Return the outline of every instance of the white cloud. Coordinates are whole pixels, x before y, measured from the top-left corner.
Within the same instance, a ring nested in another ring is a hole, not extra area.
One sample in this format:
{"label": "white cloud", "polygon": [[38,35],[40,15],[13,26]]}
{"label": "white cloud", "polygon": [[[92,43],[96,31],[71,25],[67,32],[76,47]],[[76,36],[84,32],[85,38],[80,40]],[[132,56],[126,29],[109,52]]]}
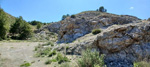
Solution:
{"label": "white cloud", "polygon": [[128,8],[131,10],[135,8],[133,7]]}

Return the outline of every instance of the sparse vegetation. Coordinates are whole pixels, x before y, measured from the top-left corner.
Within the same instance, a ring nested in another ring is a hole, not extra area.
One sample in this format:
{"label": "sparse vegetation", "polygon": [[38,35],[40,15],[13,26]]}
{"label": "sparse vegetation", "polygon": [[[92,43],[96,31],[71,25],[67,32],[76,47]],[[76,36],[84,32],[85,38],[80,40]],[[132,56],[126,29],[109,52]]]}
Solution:
{"label": "sparse vegetation", "polygon": [[58,62],[60,64],[64,62],[69,62],[69,59],[65,56],[64,56],[60,53],[58,53],[56,59]]}
{"label": "sparse vegetation", "polygon": [[51,56],[56,55],[57,51],[56,53],[56,50],[51,50],[51,47],[47,47],[45,48],[42,46],[46,46],[50,45],[54,46],[52,42],[48,42],[44,44],[39,44],[39,45],[35,47],[34,51],[36,51],[35,57],[53,57]]}
{"label": "sparse vegetation", "polygon": [[136,62],[134,63],[134,67],[150,67],[150,62],[144,61],[140,61],[142,62]]}
{"label": "sparse vegetation", "polygon": [[48,57],[53,57],[51,56],[56,55],[56,50],[53,50],[53,51],[49,53]]}
{"label": "sparse vegetation", "polygon": [[51,60],[47,60],[45,63],[47,66],[47,64],[51,64],[53,62]]}
{"label": "sparse vegetation", "polygon": [[78,63],[79,67],[93,67],[97,66],[102,67],[104,66],[104,55],[99,56],[99,52],[93,51],[95,52],[93,52],[88,49],[82,52],[82,58],[78,60]]}
{"label": "sparse vegetation", "polygon": [[49,47],[37,50],[37,53],[34,55],[37,57],[43,57],[48,56],[51,52],[51,48],[47,48]]}
{"label": "sparse vegetation", "polygon": [[95,34],[101,33],[101,30],[99,29],[94,29],[93,31],[92,29],[92,34],[97,35]]}
{"label": "sparse vegetation", "polygon": [[68,63],[64,63],[59,67],[73,67]]}
{"label": "sparse vegetation", "polygon": [[20,67],[27,67],[31,66],[31,63],[26,62],[22,64],[21,63]]}

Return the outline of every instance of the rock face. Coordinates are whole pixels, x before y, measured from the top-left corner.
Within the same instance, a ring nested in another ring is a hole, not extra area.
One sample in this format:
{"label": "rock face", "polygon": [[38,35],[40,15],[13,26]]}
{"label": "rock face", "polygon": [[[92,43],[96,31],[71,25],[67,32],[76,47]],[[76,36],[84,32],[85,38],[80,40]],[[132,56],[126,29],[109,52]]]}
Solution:
{"label": "rock face", "polygon": [[[84,37],[85,34],[90,33],[93,29],[97,29],[101,28],[102,30],[103,31],[99,34],[87,37],[85,39],[83,38],[79,40],[83,40],[82,42],[74,43],[69,43],[65,53],[70,54],[80,55],[82,50],[88,48],[92,48],[97,50],[101,53],[99,54],[105,54],[105,62],[107,66],[108,67],[133,67],[133,62],[136,61],[140,61],[145,59],[149,60],[150,58],[150,22],[146,21],[147,22],[144,22],[137,18],[132,16],[124,15],[117,15],[105,13],[97,12],[92,12],[94,11],[90,12],[84,12],[76,15],[75,14],[76,18],[67,17],[65,20],[58,22],[58,26],[54,24],[53,26],[54,28],[55,29],[51,31],[60,30],[55,32],[59,33],[58,34],[58,42],[71,42],[76,39],[82,36]],[[61,50],[59,51],[66,49],[63,47],[59,47],[59,46],[55,48],[59,50]],[[54,29],[53,28],[49,28],[52,29]]]}
{"label": "rock face", "polygon": [[85,34],[89,33],[94,29],[99,29],[99,28],[103,29],[115,24],[119,25],[131,23],[135,23],[141,20],[137,18],[132,16],[124,15],[117,15],[106,13],[104,13],[96,11],[91,11],[87,12],[83,12],[74,16],[77,16],[74,18],[68,17],[64,20],[59,22],[62,24],[59,24],[58,28],[60,26],[58,34],[59,34],[58,38],[58,42],[62,43],[65,42],[71,42],[80,37],[85,35]]}
{"label": "rock face", "polygon": [[[83,38],[77,38],[81,40],[85,38],[89,38],[81,42],[75,43],[69,43],[67,48],[66,51],[67,54],[80,55],[82,50],[86,49],[87,48],[92,48],[92,50],[96,50],[95,49],[101,53],[99,54],[105,54],[105,62],[107,66],[108,67],[133,67],[133,62],[137,61],[141,61],[146,59],[149,60],[150,60],[150,22],[142,22],[138,23],[133,23],[122,25],[115,25],[111,26],[104,30],[99,34],[91,36],[86,36],[88,37],[83,36]],[[64,49],[63,47],[59,47],[59,49],[57,50],[63,51]]]}
{"label": "rock face", "polygon": [[50,32],[58,33],[60,29],[61,25],[61,23],[57,22],[53,23],[52,23],[46,27],[48,28]]}
{"label": "rock face", "polygon": [[95,45],[100,49],[100,53],[105,54],[106,54],[106,58],[105,60],[108,67],[121,67],[123,65],[124,65],[123,67],[132,67],[132,62],[136,61],[140,61],[144,59],[150,59],[150,22],[145,23],[143,22],[141,23],[136,23],[124,25],[118,26],[114,26],[110,27],[97,36],[97,37],[94,42],[93,45]]}

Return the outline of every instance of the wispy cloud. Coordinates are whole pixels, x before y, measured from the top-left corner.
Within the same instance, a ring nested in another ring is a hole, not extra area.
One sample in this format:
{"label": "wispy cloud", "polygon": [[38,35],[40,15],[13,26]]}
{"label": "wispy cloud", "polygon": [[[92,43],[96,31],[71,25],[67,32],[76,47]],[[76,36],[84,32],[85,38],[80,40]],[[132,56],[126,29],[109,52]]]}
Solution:
{"label": "wispy cloud", "polygon": [[128,8],[131,10],[132,10],[135,8],[133,7]]}

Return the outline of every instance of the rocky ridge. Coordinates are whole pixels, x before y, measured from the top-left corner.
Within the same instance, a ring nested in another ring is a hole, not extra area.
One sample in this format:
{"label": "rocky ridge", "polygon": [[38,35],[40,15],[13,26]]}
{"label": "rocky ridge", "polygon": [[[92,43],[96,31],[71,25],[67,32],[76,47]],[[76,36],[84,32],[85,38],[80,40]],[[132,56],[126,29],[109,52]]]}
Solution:
{"label": "rocky ridge", "polygon": [[[67,54],[76,55],[80,55],[82,50],[86,49],[87,48],[92,48],[92,50],[96,50],[100,52],[100,54],[105,54],[105,62],[108,67],[133,67],[133,62],[138,61],[145,60],[143,59],[149,60],[150,58],[150,22],[146,21],[142,21],[139,19],[135,17],[126,15],[116,15],[107,13],[95,12],[84,12],[79,14],[78,15],[77,13],[76,18],[67,17],[65,20],[59,22],[56,24],[60,23],[58,27],[54,25],[53,27],[59,31],[55,32],[58,33],[58,42],[61,43],[60,45],[55,47],[58,51],[63,51]],[[94,29],[100,29],[103,31],[99,34],[95,35],[91,34],[91,31]],[[65,44],[62,42],[70,42],[72,43]],[[64,51],[65,49],[66,47],[66,51]]]}
{"label": "rocky ridge", "polygon": [[120,66],[127,67],[133,67],[133,62],[137,61],[141,61],[145,59],[149,60],[150,59],[149,55],[150,57],[150,22],[141,22],[137,23],[133,23],[122,25],[113,25],[107,28],[108,29],[103,29],[103,31],[99,34],[95,35],[91,34],[91,33],[79,38],[75,41],[66,45],[67,44],[62,44],[56,48],[56,49],[60,51],[64,51],[65,47],[67,46],[66,50],[66,54],[76,55],[80,55],[82,50],[86,49],[87,48],[92,48],[92,50],[96,50],[100,52],[100,54],[105,54],[105,63],[106,63],[108,67],[122,67]]}
{"label": "rocky ridge", "polygon": [[58,42],[61,43],[67,42],[71,42],[78,38],[83,36],[89,33],[94,29],[100,29],[98,28],[104,29],[110,26],[115,24],[117,25],[121,25],[131,23],[136,23],[140,21],[140,19],[136,17],[127,15],[118,15],[107,13],[96,11],[85,11],[87,12],[82,12],[78,14],[75,15],[75,18],[68,17],[65,19],[59,22],[55,23],[52,24],[48,26],[49,30],[53,32],[55,32],[59,34],[58,37]]}

